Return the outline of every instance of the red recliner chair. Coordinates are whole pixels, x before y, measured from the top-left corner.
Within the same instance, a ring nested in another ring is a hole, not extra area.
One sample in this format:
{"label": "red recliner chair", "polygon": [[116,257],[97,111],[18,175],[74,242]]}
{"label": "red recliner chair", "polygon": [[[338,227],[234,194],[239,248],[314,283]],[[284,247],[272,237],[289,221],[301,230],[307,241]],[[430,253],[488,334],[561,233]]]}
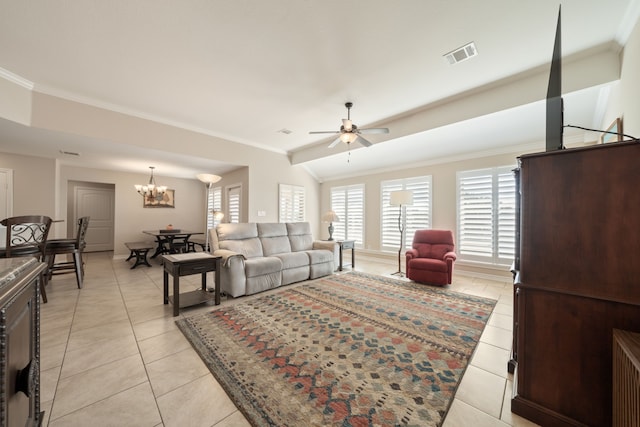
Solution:
{"label": "red recliner chair", "polygon": [[412,245],[412,249],[406,250],[406,274],[408,278],[414,281],[428,284],[439,285],[444,285],[451,284],[452,278],[453,264],[457,257],[454,251],[455,247],[453,233],[448,230],[430,230],[419,230],[415,232]]}

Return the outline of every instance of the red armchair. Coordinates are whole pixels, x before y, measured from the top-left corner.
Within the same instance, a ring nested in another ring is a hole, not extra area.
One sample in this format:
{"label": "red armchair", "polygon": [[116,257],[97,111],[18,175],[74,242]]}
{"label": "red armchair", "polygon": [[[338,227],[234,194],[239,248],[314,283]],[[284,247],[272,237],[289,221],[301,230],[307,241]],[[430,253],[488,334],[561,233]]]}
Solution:
{"label": "red armchair", "polygon": [[443,285],[450,284],[452,279],[453,264],[457,257],[454,251],[455,247],[452,231],[447,230],[419,230],[415,232],[412,245],[412,249],[406,250],[406,274],[409,279],[418,282],[437,285]]}

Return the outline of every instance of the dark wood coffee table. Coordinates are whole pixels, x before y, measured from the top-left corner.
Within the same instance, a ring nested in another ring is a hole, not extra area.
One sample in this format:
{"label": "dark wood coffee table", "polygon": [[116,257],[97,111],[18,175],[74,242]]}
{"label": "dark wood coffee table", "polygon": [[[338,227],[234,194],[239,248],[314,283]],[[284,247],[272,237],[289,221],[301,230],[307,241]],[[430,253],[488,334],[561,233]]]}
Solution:
{"label": "dark wood coffee table", "polygon": [[[199,252],[195,253],[168,255],[162,255],[163,263],[164,304],[168,304],[170,300],[173,305],[173,316],[178,316],[180,307],[186,307],[202,303],[215,298],[215,305],[220,305],[220,273],[221,257],[208,254],[208,253]],[[202,288],[181,294],[179,290],[179,280],[181,276],[196,274],[202,274]],[[213,296],[207,291],[206,280],[206,272],[215,271],[215,291]],[[169,275],[173,275],[173,295],[169,297]]]}

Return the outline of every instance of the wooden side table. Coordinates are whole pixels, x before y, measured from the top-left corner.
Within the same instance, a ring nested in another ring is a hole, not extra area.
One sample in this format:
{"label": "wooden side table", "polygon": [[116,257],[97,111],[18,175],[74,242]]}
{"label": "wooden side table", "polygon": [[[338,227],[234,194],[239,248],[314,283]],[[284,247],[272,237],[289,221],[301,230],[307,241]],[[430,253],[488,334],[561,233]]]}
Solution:
{"label": "wooden side table", "polygon": [[[355,268],[355,240],[345,240],[343,241],[339,241],[335,242],[339,245],[339,266],[338,270],[343,272],[343,267],[350,265],[352,269]],[[351,251],[351,264],[343,264],[343,254],[344,250],[348,250],[349,248]]]}
{"label": "wooden side table", "polygon": [[[221,257],[208,254],[208,253],[199,252],[195,253],[168,255],[162,255],[164,268],[163,274],[164,294],[164,304],[168,304],[171,299],[173,306],[173,316],[178,316],[180,307],[186,307],[202,303],[215,298],[215,305],[220,305],[220,275]],[[179,287],[179,277],[188,275],[197,274],[202,274],[202,285],[201,289],[196,290],[180,294]],[[215,271],[215,290],[213,298],[207,290],[206,281],[206,272]],[[173,293],[172,297],[169,296],[169,275],[173,275]]]}

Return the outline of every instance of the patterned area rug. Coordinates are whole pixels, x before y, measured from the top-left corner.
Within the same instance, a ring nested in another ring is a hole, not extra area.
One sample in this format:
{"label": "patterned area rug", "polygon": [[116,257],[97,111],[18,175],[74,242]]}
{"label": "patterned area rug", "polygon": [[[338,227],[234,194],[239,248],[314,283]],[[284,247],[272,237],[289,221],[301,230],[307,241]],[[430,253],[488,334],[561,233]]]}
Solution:
{"label": "patterned area rug", "polygon": [[254,426],[384,426],[389,425],[436,426],[441,425],[469,360],[496,302],[490,299],[466,295],[443,289],[357,272],[352,272],[319,279],[297,287],[286,287],[281,291],[177,321],[178,326],[235,403]]}

